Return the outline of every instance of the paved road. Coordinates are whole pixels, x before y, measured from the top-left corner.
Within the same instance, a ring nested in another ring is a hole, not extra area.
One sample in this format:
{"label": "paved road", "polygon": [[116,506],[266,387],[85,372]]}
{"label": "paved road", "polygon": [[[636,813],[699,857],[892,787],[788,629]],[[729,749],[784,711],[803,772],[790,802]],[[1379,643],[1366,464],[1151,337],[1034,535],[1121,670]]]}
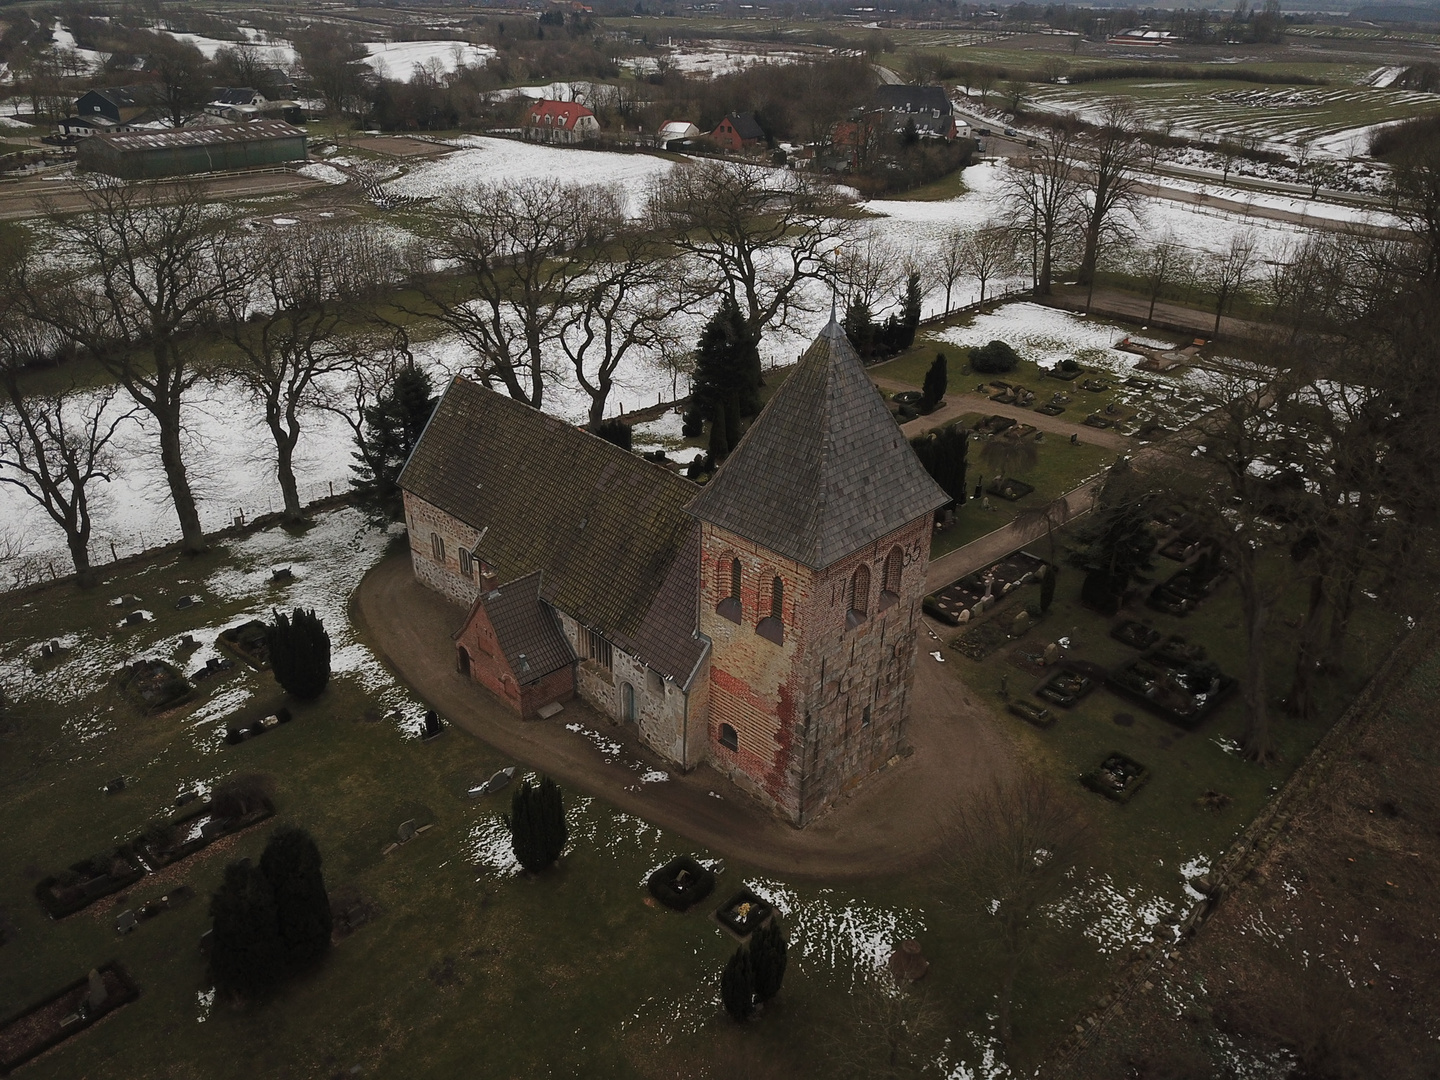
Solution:
{"label": "paved road", "polygon": [[[523,721],[480,686],[455,671],[453,632],[467,612],[416,582],[407,555],[388,556],[365,576],[351,603],[357,630],[408,686],[455,725],[526,765],[546,771],[562,782],[722,855],[785,876],[856,877],[893,873],[932,862],[945,847],[950,813],[960,792],[977,792],[1012,768],[1014,751],[987,706],[967,687],[928,653],[943,651],[929,627],[922,627],[916,678],[904,740],[914,751],[858,787],[855,792],[801,831],[773,816],[707,765],[684,774],[640,744],[631,726],[616,724],[577,699],[549,721]],[[567,729],[576,723],[622,746],[619,754],[604,755],[584,732]],[[670,774],[668,782],[641,783],[638,776],[652,768]]]}
{"label": "paved road", "polygon": [[[1088,309],[1093,316],[1110,317],[1144,326],[1153,326],[1208,339],[1212,338],[1262,340],[1272,337],[1276,331],[1275,326],[1224,316],[1220,322],[1220,332],[1216,336],[1214,313],[1164,300],[1157,301],[1152,318],[1148,298],[1105,287],[1096,287]],[[1080,286],[1054,285],[1051,296],[1039,302],[1078,312],[1086,310],[1087,290]]]}

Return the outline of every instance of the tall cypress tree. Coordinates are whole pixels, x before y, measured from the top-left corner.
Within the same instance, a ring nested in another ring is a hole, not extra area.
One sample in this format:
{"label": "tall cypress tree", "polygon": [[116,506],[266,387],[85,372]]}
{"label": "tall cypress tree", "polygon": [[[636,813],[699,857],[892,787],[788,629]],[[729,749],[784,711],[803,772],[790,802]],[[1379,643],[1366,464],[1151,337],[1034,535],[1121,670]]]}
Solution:
{"label": "tall cypress tree", "polygon": [[755,997],[754,973],[751,965],[749,953],[743,948],[739,948],[731,957],[721,973],[721,992],[722,1004],[729,1015],[738,1022],[745,1022],[753,1012]]}
{"label": "tall cypress tree", "polygon": [[260,868],[272,888],[278,935],[290,969],[304,969],[324,957],[330,946],[332,927],[332,914],[321,868],[323,864],[318,849],[307,831],[297,828],[282,828],[272,835],[261,857]]}
{"label": "tall cypress tree", "polygon": [[921,413],[928,413],[934,410],[944,397],[948,387],[948,367],[944,352],[937,352],[936,357],[925,374],[922,387],[922,396],[918,407]]}
{"label": "tall cypress tree", "polygon": [[561,790],[553,780],[547,776],[541,778],[538,785],[532,785],[528,779],[513,793],[511,813],[505,820],[512,837],[512,850],[523,868],[533,873],[545,870],[559,858],[569,837]]}
{"label": "tall cypress tree", "polygon": [[760,406],[761,366],[758,349],[746,332],[744,318],[735,300],[728,293],[722,296],[720,307],[704,327],[700,337],[690,403],[684,418],[683,432],[688,437],[699,435],[705,422],[714,420],[719,408],[735,406],[732,423],[757,414]]}
{"label": "tall cypress tree", "polygon": [[968,433],[962,425],[954,424],[911,439],[911,446],[929,475],[957,505],[966,500],[965,480],[967,467]]}
{"label": "tall cypress tree", "polygon": [[919,272],[911,272],[907,277],[906,288],[901,297],[901,312],[900,325],[902,329],[896,344],[896,351],[903,351],[913,344],[921,317],[923,300]]}
{"label": "tall cypress tree", "polygon": [[750,961],[753,974],[755,1000],[761,1004],[775,998],[781,988],[788,961],[788,945],[777,920],[773,919],[754,933],[749,944]]}
{"label": "tall cypress tree", "polygon": [[842,324],[842,328],[858,354],[865,359],[871,358],[874,354],[877,331],[869,306],[859,297],[855,297],[847,305]]}
{"label": "tall cypress tree", "polygon": [[218,990],[248,998],[261,996],[276,985],[284,975],[287,967],[285,949],[279,933],[273,889],[265,874],[247,860],[227,865],[222,886],[211,898],[210,911],[213,923],[210,969]]}
{"label": "tall cypress tree", "polygon": [[330,673],[330,640],[321,620],[313,612],[296,608],[291,618],[274,611],[275,622],[265,628],[272,670],[277,681],[286,692],[303,700],[315,698],[325,689]]}

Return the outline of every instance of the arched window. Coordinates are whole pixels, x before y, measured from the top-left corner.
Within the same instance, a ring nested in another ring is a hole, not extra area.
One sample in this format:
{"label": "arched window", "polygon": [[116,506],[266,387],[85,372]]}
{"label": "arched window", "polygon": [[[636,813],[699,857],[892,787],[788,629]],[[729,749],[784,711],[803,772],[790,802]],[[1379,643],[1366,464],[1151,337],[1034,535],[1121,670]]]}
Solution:
{"label": "arched window", "polygon": [[784,645],[784,623],[783,619],[784,597],[784,584],[782,578],[776,576],[772,579],[770,601],[770,614],[761,619],[756,628],[758,634],[778,645]]}
{"label": "arched window", "polygon": [[857,626],[867,618],[871,580],[870,572],[867,566],[861,565],[855,569],[850,580],[848,601],[847,622],[848,627]]}
{"label": "arched window", "polygon": [[432,532],[431,538],[432,546],[432,555],[435,561],[443,564],[445,561],[445,546],[443,538],[437,533]]}
{"label": "arched window", "polygon": [[737,624],[742,621],[743,609],[741,598],[742,574],[742,565],[739,559],[733,557],[727,562],[722,558],[717,569],[718,573],[717,590],[722,596],[716,607],[717,614]]}
{"label": "arched window", "polygon": [[467,578],[473,578],[473,558],[470,551],[462,546],[458,550],[459,568],[461,575]]}
{"label": "arched window", "polygon": [[901,589],[903,569],[903,553],[897,545],[886,555],[880,603],[881,611],[898,601]]}
{"label": "arched window", "polygon": [[735,728],[727,723],[722,723],[719,728],[719,740],[722,746],[733,751],[738,750],[738,734]]}

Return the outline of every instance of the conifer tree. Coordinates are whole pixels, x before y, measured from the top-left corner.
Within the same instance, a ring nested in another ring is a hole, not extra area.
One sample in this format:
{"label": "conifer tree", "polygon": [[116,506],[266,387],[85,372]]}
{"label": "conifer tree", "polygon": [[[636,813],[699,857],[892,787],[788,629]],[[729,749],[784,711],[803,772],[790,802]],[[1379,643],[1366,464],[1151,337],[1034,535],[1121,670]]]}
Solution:
{"label": "conifer tree", "polygon": [[260,861],[260,869],[272,888],[278,935],[289,967],[293,970],[304,969],[321,959],[331,946],[332,914],[321,868],[322,860],[316,844],[305,829],[284,828],[271,835]]}
{"label": "conifer tree", "polygon": [[935,359],[927,370],[923,383],[921,400],[918,407],[922,414],[929,414],[940,404],[948,388],[948,367],[944,352],[937,352]]}
{"label": "conifer tree", "polygon": [[246,860],[227,865],[222,886],[211,898],[210,909],[213,925],[210,967],[217,988],[226,993],[248,998],[260,997],[278,983],[285,973],[285,950],[279,934],[273,890],[266,874]]}
{"label": "conifer tree", "polygon": [[858,295],[847,304],[842,324],[842,328],[853,347],[862,359],[867,359],[873,356],[878,332],[869,307]]}
{"label": "conifer tree", "polygon": [[1052,563],[1047,565],[1045,576],[1042,580],[1040,594],[1040,609],[1042,614],[1048,611],[1053,601],[1059,567]]}
{"label": "conifer tree", "polygon": [[388,391],[362,412],[363,435],[358,437],[352,485],[357,503],[374,522],[386,523],[403,518],[403,506],[398,478],[434,409],[431,380],[424,371],[409,365],[397,373]]}
{"label": "conifer tree", "polygon": [[901,298],[901,317],[900,322],[901,332],[895,344],[895,351],[900,352],[913,345],[920,321],[922,310],[922,296],[919,272],[911,272],[907,277],[905,292]]}
{"label": "conifer tree", "polygon": [[778,994],[782,984],[788,960],[788,944],[777,920],[773,919],[756,931],[750,940],[749,951],[750,964],[753,974],[754,998],[759,1003],[768,1002]]}
{"label": "conifer tree", "polygon": [[954,424],[917,437],[911,441],[912,448],[929,475],[956,504],[964,503],[966,496],[966,483],[968,432],[960,424]]}
{"label": "conifer tree", "polygon": [[266,627],[266,634],[271,666],[277,681],[286,692],[302,700],[314,699],[325,689],[330,673],[330,639],[316,613],[297,608],[290,619],[276,610],[274,624]]}
{"label": "conifer tree", "polygon": [[712,421],[721,406],[734,407],[733,426],[742,419],[756,415],[760,409],[761,365],[758,350],[746,332],[744,318],[734,299],[727,293],[722,298],[720,307],[702,330],[698,348],[690,404],[684,418],[682,431],[688,437],[699,435],[705,422]]}
{"label": "conifer tree", "polygon": [[511,812],[505,820],[512,837],[512,850],[524,870],[535,873],[545,870],[559,858],[569,837],[561,790],[549,776],[541,778],[538,785],[533,785],[527,778],[513,794]]}
{"label": "conifer tree", "polygon": [[730,448],[727,431],[729,426],[727,412],[724,402],[716,403],[712,421],[708,448],[710,459],[717,464],[728,455]]}
{"label": "conifer tree", "polygon": [[631,427],[618,417],[604,420],[594,427],[592,434],[624,449],[629,450],[633,449],[633,432]]}
{"label": "conifer tree", "polygon": [[738,948],[728,962],[721,974],[721,993],[722,1003],[727,1013],[739,1023],[748,1020],[753,1010],[755,997],[755,982],[749,954],[744,948]]}

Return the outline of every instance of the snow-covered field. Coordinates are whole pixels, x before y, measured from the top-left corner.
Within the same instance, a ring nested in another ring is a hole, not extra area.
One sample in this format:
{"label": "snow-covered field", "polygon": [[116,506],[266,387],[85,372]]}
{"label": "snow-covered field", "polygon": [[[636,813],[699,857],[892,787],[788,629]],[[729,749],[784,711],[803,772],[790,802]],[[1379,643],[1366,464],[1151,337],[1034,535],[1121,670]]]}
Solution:
{"label": "snow-covered field", "polygon": [[496,55],[496,50],[489,46],[480,46],[457,40],[430,40],[426,41],[378,42],[363,44],[369,55],[365,63],[378,75],[403,82],[411,82],[418,68],[427,67],[442,73],[451,73],[461,66],[481,67]]}
{"label": "snow-covered field", "polygon": [[178,40],[194,45],[207,59],[213,60],[221,49],[234,49],[243,45],[263,63],[290,71],[298,65],[298,56],[292,44],[287,40],[267,37],[254,30],[247,32],[242,28],[241,33],[245,34],[245,40],[223,40],[190,33],[161,30]]}
{"label": "snow-covered field", "polygon": [[764,64],[794,64],[814,58],[817,53],[794,50],[763,50],[752,43],[716,41],[709,43],[690,43],[668,49],[661,57],[636,57],[621,61],[621,65],[642,76],[648,76],[657,72],[661,59],[673,69],[683,73],[713,77],[739,71],[749,67]]}
{"label": "snow-covered field", "polygon": [[58,19],[52,26],[53,49],[58,52],[62,51],[73,54],[76,58],[78,67],[83,71],[95,71],[100,69],[109,58],[109,54],[79,47],[73,35]]}
{"label": "snow-covered field", "polygon": [[478,183],[555,178],[574,182],[618,184],[632,195],[631,209],[639,209],[633,196],[640,193],[649,179],[669,171],[673,162],[648,154],[631,154],[554,147],[486,136],[470,136],[455,140],[456,152],[413,166],[401,177],[384,185],[392,193],[415,197],[433,197]]}
{"label": "snow-covered field", "polygon": [[[1208,91],[1192,83],[1146,82],[1126,84],[1141,120],[1151,128],[1169,128],[1174,135],[1202,139],[1255,139],[1261,147],[1289,153],[1303,144],[1340,158],[1366,151],[1369,134],[1375,127],[1414,116],[1440,105],[1440,95],[1370,86],[1233,86]],[[1101,92],[1093,87],[1035,86],[1031,104],[1048,111],[1069,113],[1094,121],[1105,108]]]}

